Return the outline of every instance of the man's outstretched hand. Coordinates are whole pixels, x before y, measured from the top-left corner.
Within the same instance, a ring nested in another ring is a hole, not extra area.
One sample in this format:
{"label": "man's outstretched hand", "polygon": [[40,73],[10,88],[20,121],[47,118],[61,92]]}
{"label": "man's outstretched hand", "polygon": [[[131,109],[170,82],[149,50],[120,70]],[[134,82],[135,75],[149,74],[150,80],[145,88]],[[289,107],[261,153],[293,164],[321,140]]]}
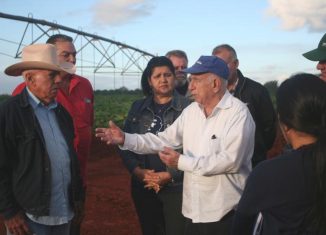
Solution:
{"label": "man's outstretched hand", "polygon": [[167,147],[163,147],[165,148],[161,151],[159,151],[159,156],[162,161],[168,166],[172,168],[178,169],[178,163],[180,155],[181,154],[171,148]]}
{"label": "man's outstretched hand", "polygon": [[112,121],[109,121],[109,128],[96,128],[95,133],[96,131],[95,135],[96,137],[102,139],[100,140],[109,144],[124,145],[125,136],[124,132]]}

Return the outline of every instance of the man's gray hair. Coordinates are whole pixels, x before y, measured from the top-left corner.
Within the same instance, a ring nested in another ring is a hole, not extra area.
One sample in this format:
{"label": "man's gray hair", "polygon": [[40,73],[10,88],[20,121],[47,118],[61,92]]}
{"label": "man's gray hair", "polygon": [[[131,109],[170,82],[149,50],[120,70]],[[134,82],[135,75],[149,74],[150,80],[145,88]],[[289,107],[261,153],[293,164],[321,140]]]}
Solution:
{"label": "man's gray hair", "polygon": [[222,50],[226,50],[230,52],[233,60],[237,60],[238,58],[237,59],[237,54],[234,48],[228,44],[222,44],[217,46],[213,49],[212,54],[212,55],[216,55],[217,54]]}
{"label": "man's gray hair", "polygon": [[170,58],[172,56],[183,58],[185,58],[188,63],[188,58],[186,53],[184,51],[180,50],[170,50],[172,51],[168,51],[165,56],[168,58]]}

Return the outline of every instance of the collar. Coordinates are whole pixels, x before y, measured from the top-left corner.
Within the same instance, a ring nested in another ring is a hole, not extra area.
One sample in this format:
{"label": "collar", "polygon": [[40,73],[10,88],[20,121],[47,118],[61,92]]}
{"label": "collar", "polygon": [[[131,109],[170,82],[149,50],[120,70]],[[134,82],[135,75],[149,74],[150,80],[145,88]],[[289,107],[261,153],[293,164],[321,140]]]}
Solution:
{"label": "collar", "polygon": [[222,110],[229,109],[232,105],[232,96],[227,89],[226,91],[222,98],[215,107],[216,108],[214,108],[212,113],[215,113],[217,110],[222,109]]}
{"label": "collar", "polygon": [[233,88],[228,91],[232,94],[234,94],[238,85],[239,79],[238,75],[237,78],[237,79],[235,83],[232,87]]}
{"label": "collar", "polygon": [[[181,100],[182,96],[175,91],[174,91],[171,104],[169,108],[167,109],[171,108],[175,109],[177,111],[182,111],[182,104]],[[153,99],[153,95],[149,95],[151,96],[146,97],[142,106],[140,108],[142,112],[144,109],[148,109],[152,110]]]}
{"label": "collar", "polygon": [[[233,97],[227,89],[226,91],[222,98],[215,107],[214,107],[212,112],[207,118],[211,116],[213,116],[220,110],[224,110],[229,109],[232,105],[232,97]],[[198,103],[197,103],[200,109],[204,112],[202,105],[201,105]]]}
{"label": "collar", "polygon": [[81,81],[80,76],[76,75],[77,74],[73,74],[69,77],[70,81],[68,91],[70,95],[71,93],[71,92],[80,82]]}
{"label": "collar", "polygon": [[57,106],[57,102],[55,101],[52,102],[48,105],[44,105],[31,91],[27,88],[29,87],[26,87],[27,97],[28,95],[28,100],[29,104],[33,107],[34,111],[37,107],[44,107],[49,110],[52,109],[56,108]]}
{"label": "collar", "polygon": [[238,68],[237,72],[238,78],[238,82],[237,86],[235,90],[235,93],[242,93],[243,88],[245,85],[247,78],[246,80],[246,76],[245,78],[242,73]]}

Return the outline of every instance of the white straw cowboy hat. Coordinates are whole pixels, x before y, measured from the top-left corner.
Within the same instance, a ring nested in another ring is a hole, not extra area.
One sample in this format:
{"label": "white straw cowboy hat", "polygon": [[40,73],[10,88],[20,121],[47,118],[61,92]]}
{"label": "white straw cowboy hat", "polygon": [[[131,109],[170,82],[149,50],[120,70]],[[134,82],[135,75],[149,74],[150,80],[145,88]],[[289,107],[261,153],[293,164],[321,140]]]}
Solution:
{"label": "white straw cowboy hat", "polygon": [[72,63],[64,62],[59,63],[57,57],[57,51],[55,46],[51,44],[34,44],[25,47],[22,51],[22,62],[17,63],[10,66],[5,69],[5,74],[12,76],[20,76],[23,71],[31,69],[41,69],[58,71],[63,72],[61,71],[71,74],[75,73],[76,69]]}

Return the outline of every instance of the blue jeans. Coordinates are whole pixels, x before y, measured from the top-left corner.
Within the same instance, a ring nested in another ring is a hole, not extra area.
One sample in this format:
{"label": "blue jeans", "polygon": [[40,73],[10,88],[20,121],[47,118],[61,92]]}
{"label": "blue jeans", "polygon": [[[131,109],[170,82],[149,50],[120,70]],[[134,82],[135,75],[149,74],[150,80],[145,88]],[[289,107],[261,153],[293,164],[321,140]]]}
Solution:
{"label": "blue jeans", "polygon": [[[71,222],[60,225],[45,225],[37,223],[33,221],[28,218],[26,218],[26,221],[33,235],[69,235]],[[8,230],[7,231],[7,235],[12,235]]]}

